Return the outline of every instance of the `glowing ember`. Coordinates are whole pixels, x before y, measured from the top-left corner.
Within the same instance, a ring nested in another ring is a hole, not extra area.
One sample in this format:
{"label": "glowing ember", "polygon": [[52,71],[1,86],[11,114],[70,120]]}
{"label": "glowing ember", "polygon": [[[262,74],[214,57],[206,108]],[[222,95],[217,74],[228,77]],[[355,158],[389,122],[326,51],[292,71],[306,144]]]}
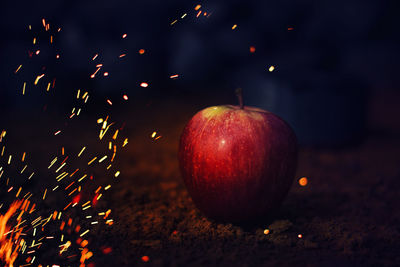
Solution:
{"label": "glowing ember", "polygon": [[46,75],[44,74],[40,74],[42,75],[38,75],[35,80],[34,84],[37,85],[40,79]]}
{"label": "glowing ember", "polygon": [[308,184],[308,180],[307,177],[303,177],[298,180],[300,181],[298,181],[300,186],[306,186]]}
{"label": "glowing ember", "polygon": [[256,50],[257,49],[253,46],[249,46],[251,47],[249,49],[250,53],[254,53]]}
{"label": "glowing ember", "polygon": [[140,86],[145,88],[148,87],[148,83],[144,82],[143,81],[140,85]]}
{"label": "glowing ember", "polygon": [[268,72],[270,72],[274,71],[275,67],[274,66],[270,66],[268,70],[270,71]]}
{"label": "glowing ember", "polygon": [[24,240],[20,238],[22,232],[22,228],[17,228],[20,224],[21,220],[21,216],[17,217],[18,223],[14,230],[10,231],[11,227],[7,225],[8,221],[13,214],[18,210],[22,203],[22,201],[17,201],[12,203],[9,209],[5,215],[0,215],[0,260],[8,266],[13,266],[14,263],[18,255],[19,248],[24,242]]}
{"label": "glowing ember", "polygon": [[237,28],[237,24],[235,24],[232,26],[232,30],[236,29]]}
{"label": "glowing ember", "polygon": [[19,65],[19,66],[15,71],[16,74],[20,69],[22,66],[23,65]]}
{"label": "glowing ember", "polygon": [[151,259],[147,256],[142,256],[142,258],[141,258],[143,262],[147,262]]}
{"label": "glowing ember", "polygon": [[269,229],[265,229],[264,232],[265,235],[267,235],[271,232],[270,231]]}
{"label": "glowing ember", "polygon": [[139,52],[139,54],[144,54],[145,53],[145,49],[140,49]]}

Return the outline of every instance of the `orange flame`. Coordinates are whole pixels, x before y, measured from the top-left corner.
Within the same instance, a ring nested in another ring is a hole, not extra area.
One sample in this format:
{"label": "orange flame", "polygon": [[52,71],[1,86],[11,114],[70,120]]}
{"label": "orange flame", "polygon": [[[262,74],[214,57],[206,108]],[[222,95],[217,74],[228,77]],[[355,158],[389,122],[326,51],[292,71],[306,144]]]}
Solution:
{"label": "orange flame", "polygon": [[[5,215],[0,215],[0,261],[7,266],[12,267],[18,255],[18,250],[20,246],[22,240],[19,240],[22,230],[22,228],[16,228],[10,232],[11,227],[7,225],[7,223],[11,216],[21,207],[22,201],[16,201],[11,204],[9,209]],[[20,215],[18,219],[18,225],[21,220]]]}

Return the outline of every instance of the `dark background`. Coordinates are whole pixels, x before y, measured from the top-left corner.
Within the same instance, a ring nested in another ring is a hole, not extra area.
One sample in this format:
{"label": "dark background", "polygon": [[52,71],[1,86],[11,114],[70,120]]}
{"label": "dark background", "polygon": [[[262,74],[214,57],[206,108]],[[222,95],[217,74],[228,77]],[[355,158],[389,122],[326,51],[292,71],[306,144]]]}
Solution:
{"label": "dark background", "polygon": [[[0,98],[2,108],[6,111],[10,107],[40,102],[40,95],[31,96],[35,101],[21,102],[15,93],[26,80],[29,88],[42,67],[46,67],[46,78],[57,77],[58,90],[68,94],[71,88],[84,88],[90,91],[93,97],[119,98],[124,93],[136,98],[148,95],[150,99],[188,95],[196,99],[198,95],[209,94],[211,98],[203,105],[214,104],[213,99],[223,98],[215,103],[235,103],[234,88],[243,87],[246,104],[264,107],[280,115],[293,126],[302,143],[314,145],[339,145],[345,143],[353,143],[365,133],[365,120],[370,90],[384,91],[397,88],[398,81],[397,24],[396,1],[345,1],[215,1],[202,3],[202,14],[198,19],[194,7],[199,3],[174,1],[163,2],[155,1],[81,1],[5,2],[1,9],[1,63],[0,75],[3,82]],[[55,36],[54,44],[50,45],[41,25],[42,17],[51,25],[51,32],[61,27],[62,31]],[[104,65],[97,79],[88,79],[100,62]],[[28,51],[34,52],[41,48],[41,54],[28,59]],[[12,73],[20,64],[24,64],[17,77]],[[142,88],[138,85],[144,81],[150,83],[150,88]],[[273,73],[267,72],[270,65],[277,67]],[[38,38],[38,45],[32,45],[33,36]],[[255,53],[248,52],[251,45],[257,49]],[[91,58],[98,53],[100,57],[91,63]],[[111,73],[107,78],[100,75],[105,71]],[[169,77],[175,74],[181,75],[173,81]],[[145,55],[139,55],[138,50],[146,49]],[[123,59],[117,58],[122,53],[128,54]],[[120,37],[125,33],[129,35],[125,40]],[[235,24],[239,25],[234,31],[230,28]],[[32,24],[32,31],[28,31],[27,26]],[[179,18],[185,13],[189,14],[183,19]],[[59,52],[61,59],[54,58]],[[177,24],[170,25],[177,18]],[[329,119],[331,126],[325,125]]]}
{"label": "dark background", "polygon": [[[173,1],[5,1],[0,8],[0,96],[1,128],[8,129],[10,151],[29,151],[33,165],[40,169],[40,179],[29,183],[31,190],[41,192],[43,184],[54,179],[45,171],[56,150],[63,146],[71,153],[76,153],[87,142],[100,152],[103,145],[94,141],[97,136],[96,119],[109,115],[120,125],[124,125],[123,137],[129,137],[130,143],[117,162],[122,177],[100,208],[111,207],[116,222],[113,227],[102,226],[93,230],[89,239],[94,255],[92,262],[98,266],[122,265],[235,265],[332,266],[399,265],[400,221],[398,193],[400,189],[398,158],[400,147],[399,91],[398,14],[396,1],[351,0],[327,1],[295,1],[213,1],[201,2]],[[208,106],[237,102],[234,92],[239,87],[243,89],[245,104],[259,106],[277,113],[294,128],[300,143],[299,166],[293,187],[280,211],[269,220],[253,222],[249,225],[236,225],[221,223],[205,218],[194,206],[180,178],[176,154],[180,134],[186,122],[199,110]],[[74,97],[78,89],[89,92],[90,98],[79,120],[67,120],[72,108],[77,106]],[[49,196],[42,208],[44,212],[63,205],[64,200]],[[50,250],[42,250],[36,257],[44,262],[54,258]],[[303,176],[309,177],[309,185],[301,188],[296,180]],[[77,264],[77,259],[58,258],[51,262]],[[98,183],[107,181],[101,170],[94,169]],[[104,66],[94,79],[89,78],[100,62]],[[149,136],[155,130],[163,137],[156,142]],[[46,85],[55,78],[56,86],[46,93]],[[101,252],[105,245],[113,248],[111,255]],[[33,81],[41,73],[46,74],[35,87]],[[47,33],[42,24],[42,17],[51,25]],[[200,18],[194,9],[197,4],[202,4]],[[22,82],[27,82],[26,95],[22,96]],[[145,264],[140,258],[147,254],[151,260]],[[263,235],[264,228],[270,228],[271,234]],[[64,130],[60,136],[54,137],[56,130]],[[54,35],[54,44],[49,43],[50,34]],[[143,82],[150,84],[146,89],[139,85]],[[178,79],[169,79],[173,74],[179,74]],[[267,70],[272,65],[276,67],[272,73]],[[37,45],[31,44],[34,37],[38,39]],[[40,49],[39,55],[28,55]],[[122,100],[125,93],[130,101]],[[142,56],[138,49],[146,49]],[[14,73],[21,63],[23,68]],[[75,216],[83,218],[83,212]]]}

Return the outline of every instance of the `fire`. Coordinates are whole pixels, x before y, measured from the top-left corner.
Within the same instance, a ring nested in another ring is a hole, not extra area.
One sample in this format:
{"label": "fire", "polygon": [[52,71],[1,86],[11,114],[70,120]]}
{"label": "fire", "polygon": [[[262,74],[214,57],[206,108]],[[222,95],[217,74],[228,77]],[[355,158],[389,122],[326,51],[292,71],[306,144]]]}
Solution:
{"label": "fire", "polygon": [[[18,255],[18,250],[21,243],[24,243],[24,240],[19,240],[22,230],[22,228],[15,227],[17,228],[10,231],[11,226],[6,225],[8,221],[14,213],[18,210],[22,203],[22,201],[16,201],[11,204],[9,209],[5,215],[0,215],[0,260],[7,266],[12,267]],[[18,216],[18,225],[21,220],[21,216]]]}

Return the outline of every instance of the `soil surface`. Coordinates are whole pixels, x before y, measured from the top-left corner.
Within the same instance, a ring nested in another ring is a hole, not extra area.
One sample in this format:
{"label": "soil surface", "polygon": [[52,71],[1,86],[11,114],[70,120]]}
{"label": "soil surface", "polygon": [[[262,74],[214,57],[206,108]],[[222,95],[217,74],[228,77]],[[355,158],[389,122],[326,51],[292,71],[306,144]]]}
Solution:
{"label": "soil surface", "polygon": [[[124,136],[129,137],[129,143],[119,156],[117,166],[121,172],[109,193],[103,195],[106,204],[98,204],[112,210],[113,226],[105,225],[93,229],[88,237],[94,256],[86,262],[99,266],[319,266],[400,266],[400,201],[398,195],[400,188],[400,168],[399,163],[400,141],[399,106],[400,94],[390,93],[374,95],[370,104],[367,136],[360,144],[351,147],[330,149],[301,147],[297,174],[291,190],[279,211],[270,218],[243,225],[216,222],[203,216],[195,207],[183,184],[178,168],[177,151],[179,136],[186,122],[202,107],[175,100],[154,103],[140,110],[134,109],[125,117],[131,120],[125,129]],[[64,261],[63,266],[78,266],[78,257]],[[299,186],[298,179],[304,176],[308,177],[308,185]],[[149,136],[154,131],[162,137],[156,140]],[[77,141],[67,137],[66,142]],[[98,179],[104,179],[99,170]],[[42,258],[49,254],[43,252]],[[266,235],[264,229],[270,229]],[[91,139],[83,135],[83,139]]]}

